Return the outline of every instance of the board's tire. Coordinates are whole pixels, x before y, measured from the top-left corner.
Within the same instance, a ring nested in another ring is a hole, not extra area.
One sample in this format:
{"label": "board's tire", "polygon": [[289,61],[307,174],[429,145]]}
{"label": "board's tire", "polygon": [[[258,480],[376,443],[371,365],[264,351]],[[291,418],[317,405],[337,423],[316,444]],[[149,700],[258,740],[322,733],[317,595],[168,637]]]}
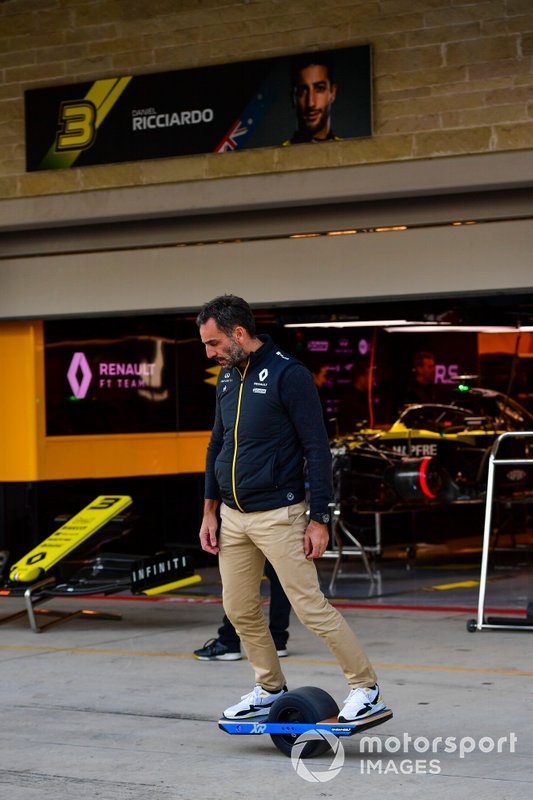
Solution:
{"label": "board's tire", "polygon": [[477,631],[478,630],[477,625],[477,620],[473,619],[469,619],[471,620],[468,620],[466,625],[467,629],[467,631],[473,633]]}
{"label": "board's tire", "polygon": [[[308,686],[288,692],[276,701],[271,708],[268,718],[268,722],[304,722],[315,723],[329,717],[337,717],[339,710],[337,703],[329,694],[320,688]],[[300,734],[291,734],[270,734],[273,744],[285,755],[290,757],[295,743]],[[306,743],[300,755],[301,758],[308,758],[320,755],[329,749],[329,744],[324,740],[315,740]]]}

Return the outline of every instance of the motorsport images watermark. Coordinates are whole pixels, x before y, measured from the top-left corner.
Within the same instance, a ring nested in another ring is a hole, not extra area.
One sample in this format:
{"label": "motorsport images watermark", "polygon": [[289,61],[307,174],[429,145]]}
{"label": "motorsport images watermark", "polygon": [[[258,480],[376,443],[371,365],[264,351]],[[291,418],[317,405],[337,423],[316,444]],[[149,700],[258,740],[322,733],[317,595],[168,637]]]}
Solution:
{"label": "motorsport images watermark", "polygon": [[[461,760],[476,751],[482,754],[515,752],[518,738],[514,731],[498,738],[487,736],[476,739],[469,736],[459,737],[453,736],[428,738],[424,736],[413,737],[405,732],[401,737],[389,736],[384,738],[376,736],[362,736],[359,742],[359,755],[371,754],[372,758],[363,757],[360,761],[360,774],[439,774],[441,770],[440,758],[434,756],[445,754],[457,754]],[[341,741],[332,733],[322,730],[310,730],[298,737],[291,751],[291,760],[293,768],[300,777],[309,782],[326,782],[336,777],[344,764],[345,753]],[[332,760],[328,767],[310,770],[302,756],[306,743],[322,739],[329,744],[332,751]]]}
{"label": "motorsport images watermark", "polygon": [[[303,779],[309,782],[326,782],[331,780],[337,776],[344,764],[344,749],[340,739],[330,732],[326,730],[314,730],[312,729],[300,735],[293,746],[291,752],[291,759],[292,765],[297,774]],[[327,769],[312,770],[308,768],[306,762],[302,757],[302,753],[308,742],[320,740],[323,739],[329,746],[333,754],[333,760]]]}

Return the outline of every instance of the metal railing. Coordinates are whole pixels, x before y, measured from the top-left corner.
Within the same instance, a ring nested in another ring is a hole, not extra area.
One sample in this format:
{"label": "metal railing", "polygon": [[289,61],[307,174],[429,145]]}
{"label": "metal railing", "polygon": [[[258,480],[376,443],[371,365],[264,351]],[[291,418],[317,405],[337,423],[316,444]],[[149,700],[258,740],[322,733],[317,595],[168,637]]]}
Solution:
{"label": "metal railing", "polygon": [[483,539],[477,619],[469,620],[467,624],[468,631],[473,632],[488,629],[517,630],[533,630],[533,621],[527,617],[519,619],[488,618],[486,622],[484,612],[490,546],[491,528],[494,494],[495,468],[500,465],[515,466],[528,464],[533,467],[533,456],[526,458],[497,458],[498,452],[503,441],[511,439],[533,439],[533,430],[524,432],[509,432],[501,434],[493,444],[489,458]]}

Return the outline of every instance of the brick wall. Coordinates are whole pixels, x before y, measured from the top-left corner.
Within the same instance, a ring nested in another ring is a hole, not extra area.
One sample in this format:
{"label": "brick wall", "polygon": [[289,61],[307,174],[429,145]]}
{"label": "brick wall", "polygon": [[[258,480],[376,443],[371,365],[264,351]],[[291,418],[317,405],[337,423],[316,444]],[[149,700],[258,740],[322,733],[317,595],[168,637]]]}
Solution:
{"label": "brick wall", "polygon": [[[0,199],[84,190],[390,161],[533,148],[533,0],[147,0],[0,0]],[[142,74],[324,48],[345,47],[368,43],[374,48],[374,135],[369,139],[338,142],[319,147],[267,148],[222,155],[207,155],[44,172],[25,173],[23,90],[128,74]]]}

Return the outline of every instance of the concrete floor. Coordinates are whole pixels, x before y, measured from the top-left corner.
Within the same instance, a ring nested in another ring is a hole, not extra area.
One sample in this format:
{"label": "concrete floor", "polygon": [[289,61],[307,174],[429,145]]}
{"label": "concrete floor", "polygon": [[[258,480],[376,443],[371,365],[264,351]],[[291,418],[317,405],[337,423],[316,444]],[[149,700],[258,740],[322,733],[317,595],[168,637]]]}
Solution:
{"label": "concrete floor", "polygon": [[[247,661],[206,663],[194,660],[191,652],[215,634],[222,615],[217,569],[203,570],[204,580],[192,593],[161,600],[119,598],[50,601],[50,609],[87,608],[121,613],[122,620],[76,619],[34,635],[23,618],[0,626],[1,703],[0,762],[0,792],[11,800],[141,800],[271,798],[407,798],[509,800],[533,797],[533,713],[531,634],[527,632],[466,632],[466,623],[477,603],[476,567],[448,569],[445,564],[420,564],[408,571],[402,563],[381,564],[381,590],[370,594],[367,580],[347,576],[339,581],[336,601],[362,640],[378,673],[385,699],[394,712],[394,719],[370,732],[382,746],[382,754],[361,752],[364,733],[342,741],[344,755],[338,772],[332,770],[332,751],[299,766],[275,749],[268,736],[230,736],[217,729],[218,714],[252,687],[252,674]],[[347,693],[343,677],[328,650],[293,617],[289,642],[290,656],[282,662],[290,689],[306,685],[322,686],[341,703]],[[533,573],[527,563],[491,573],[487,605],[505,610],[524,609]],[[1,598],[0,616],[22,606],[19,599]],[[327,585],[331,564],[322,564],[321,577]]]}

